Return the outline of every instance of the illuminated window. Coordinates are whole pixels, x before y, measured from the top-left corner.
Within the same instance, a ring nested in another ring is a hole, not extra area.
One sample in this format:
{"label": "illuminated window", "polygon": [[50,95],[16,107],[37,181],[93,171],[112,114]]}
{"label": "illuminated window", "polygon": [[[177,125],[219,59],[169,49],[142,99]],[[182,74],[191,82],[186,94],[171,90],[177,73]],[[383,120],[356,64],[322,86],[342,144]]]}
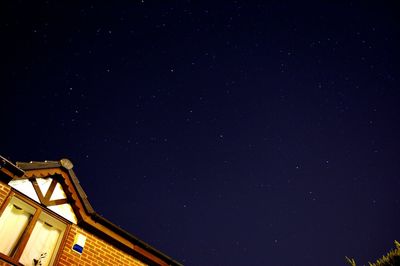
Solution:
{"label": "illuminated window", "polygon": [[11,263],[28,266],[47,265],[53,265],[55,258],[66,228],[66,224],[42,210],[39,206],[31,205],[15,196],[13,196],[3,211],[0,217],[0,257]]}

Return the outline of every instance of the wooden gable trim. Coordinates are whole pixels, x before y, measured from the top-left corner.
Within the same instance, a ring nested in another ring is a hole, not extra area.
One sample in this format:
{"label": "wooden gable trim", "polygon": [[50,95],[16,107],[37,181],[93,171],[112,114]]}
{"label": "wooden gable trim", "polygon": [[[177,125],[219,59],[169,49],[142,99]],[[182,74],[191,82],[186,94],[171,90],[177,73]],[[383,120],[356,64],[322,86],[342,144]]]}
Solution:
{"label": "wooden gable trim", "polygon": [[51,197],[58,182],[56,178],[53,178],[51,183],[46,193],[47,194],[43,196],[43,194],[35,178],[31,178],[30,181],[31,182],[38,197],[41,203],[48,207],[51,206],[59,205],[63,204],[68,203],[68,197],[65,199],[50,200]]}
{"label": "wooden gable trim", "polygon": [[16,177],[12,172],[7,169],[3,167],[0,168],[1,177],[3,177],[4,178],[6,183],[7,183],[13,179],[13,177]]}
{"label": "wooden gable trim", "polygon": [[31,179],[30,182],[31,182],[38,197],[40,202],[44,204],[44,202],[45,200],[41,190],[36,180],[37,179]]}
{"label": "wooden gable trim", "polygon": [[67,203],[68,203],[68,199],[67,198],[65,199],[60,199],[49,201],[47,202],[46,206],[48,207],[52,206],[61,205]]}
{"label": "wooden gable trim", "polygon": [[[51,206],[60,204],[61,203],[55,204],[58,202],[66,201],[67,204],[69,198],[71,202],[71,206],[77,216],[78,220],[83,220],[83,216],[86,215],[83,205],[77,194],[77,193],[66,172],[59,168],[48,168],[50,169],[45,169],[27,170],[25,173],[25,177],[30,179],[33,184],[37,183],[34,185],[35,190],[37,193],[42,204],[47,206]],[[50,191],[51,187],[56,185],[57,181],[62,181],[60,183],[63,189],[67,196],[67,199],[49,201],[52,191]],[[52,177],[53,180],[45,196],[43,196],[38,185],[35,178],[45,178],[47,177]]]}
{"label": "wooden gable trim", "polygon": [[44,199],[46,202],[46,203],[50,202],[50,199],[55,188],[57,184],[57,180],[53,178],[51,183],[47,191]]}

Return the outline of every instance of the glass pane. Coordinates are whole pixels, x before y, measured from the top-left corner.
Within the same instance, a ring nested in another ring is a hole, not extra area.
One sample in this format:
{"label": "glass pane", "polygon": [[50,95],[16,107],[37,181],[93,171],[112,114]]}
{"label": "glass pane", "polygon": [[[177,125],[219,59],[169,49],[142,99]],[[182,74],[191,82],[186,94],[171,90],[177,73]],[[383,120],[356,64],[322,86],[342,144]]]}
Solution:
{"label": "glass pane", "polygon": [[46,214],[42,214],[36,224],[25,248],[19,261],[21,263],[26,266],[33,266],[40,265],[44,266],[49,265],[54,260],[53,256],[57,253],[56,250],[61,240],[62,230],[54,220],[55,219]]}
{"label": "glass pane", "polygon": [[15,205],[13,200],[11,200],[0,218],[0,252],[10,256],[14,250],[26,227],[31,217],[31,214],[24,210],[22,204],[18,205],[18,201]]}

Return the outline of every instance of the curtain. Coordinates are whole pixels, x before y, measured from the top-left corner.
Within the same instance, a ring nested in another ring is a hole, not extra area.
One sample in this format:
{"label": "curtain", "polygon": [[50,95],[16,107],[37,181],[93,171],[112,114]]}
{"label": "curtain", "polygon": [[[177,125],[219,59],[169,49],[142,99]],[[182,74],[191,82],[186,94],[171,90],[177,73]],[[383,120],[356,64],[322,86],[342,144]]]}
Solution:
{"label": "curtain", "polygon": [[9,204],[4,211],[0,219],[0,252],[7,255],[11,255],[11,253],[14,249],[25,229],[28,223],[31,216],[28,212],[25,211],[21,208],[13,204]]}
{"label": "curtain", "polygon": [[51,261],[54,251],[61,233],[61,231],[46,222],[39,219],[36,224],[34,228],[26,246],[19,261],[21,263],[26,266],[31,266],[40,265],[44,266],[48,265]]}

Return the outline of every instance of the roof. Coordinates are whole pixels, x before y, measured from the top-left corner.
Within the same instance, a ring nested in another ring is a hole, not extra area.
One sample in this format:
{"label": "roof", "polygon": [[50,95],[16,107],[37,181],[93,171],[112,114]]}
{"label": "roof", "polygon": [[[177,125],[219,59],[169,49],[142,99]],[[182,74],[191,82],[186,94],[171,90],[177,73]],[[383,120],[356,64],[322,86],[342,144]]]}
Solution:
{"label": "roof", "polygon": [[[81,204],[76,208],[81,213],[78,225],[92,232],[105,238],[115,244],[127,253],[131,253],[146,263],[153,265],[172,265],[181,266],[181,264],[165,254],[144,242],[138,238],[97,213],[91,205],[86,194],[81,186],[77,177],[73,170],[73,165],[71,161],[67,159],[61,159],[60,161],[28,162],[18,162],[14,164],[0,155],[0,178],[7,182],[16,179],[21,179],[46,176],[60,175],[70,180],[66,180],[66,185],[73,186],[68,189],[72,194],[76,194]],[[80,206],[82,206],[82,212]]]}
{"label": "roof", "polygon": [[4,157],[0,156],[0,167],[1,171],[0,172],[2,177],[7,179],[11,180],[13,176],[22,176],[24,175],[24,171],[19,168],[12,163]]}

